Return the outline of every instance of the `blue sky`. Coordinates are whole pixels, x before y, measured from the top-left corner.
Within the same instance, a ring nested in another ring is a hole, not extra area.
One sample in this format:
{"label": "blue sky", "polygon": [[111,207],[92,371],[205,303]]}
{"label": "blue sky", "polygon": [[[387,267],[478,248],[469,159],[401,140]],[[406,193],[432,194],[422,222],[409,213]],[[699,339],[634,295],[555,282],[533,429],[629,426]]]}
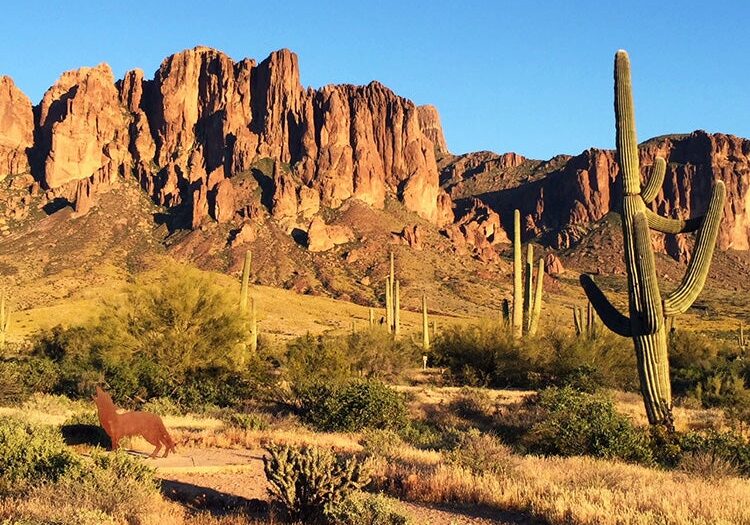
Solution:
{"label": "blue sky", "polygon": [[107,61],[119,78],[126,70],[140,66],[150,77],[165,56],[199,44],[220,48],[234,58],[252,57],[262,61],[272,50],[287,47],[299,54],[302,84],[317,87],[330,83],[365,83],[376,79],[419,104],[433,103],[440,111],[449,148],[455,153],[485,149],[501,152],[514,151],[535,158],[547,158],[558,153],[577,153],[589,147],[612,147],[614,141],[612,101],[612,58],[618,48],[628,49],[632,60],[639,138],[700,129],[750,136],[750,1],[557,1],[375,2],[230,1],[70,2],[17,2],[4,6],[0,74],[10,75],[35,103],[64,70]]}

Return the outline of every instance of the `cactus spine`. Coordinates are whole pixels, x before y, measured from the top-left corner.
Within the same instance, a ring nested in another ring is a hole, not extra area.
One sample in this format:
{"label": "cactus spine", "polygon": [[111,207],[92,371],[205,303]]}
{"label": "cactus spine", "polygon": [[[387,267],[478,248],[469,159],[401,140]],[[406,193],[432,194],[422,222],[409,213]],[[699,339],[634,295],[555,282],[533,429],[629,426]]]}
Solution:
{"label": "cactus spine", "polygon": [[422,332],[423,338],[422,343],[423,351],[425,352],[429,351],[430,345],[429,325],[428,320],[428,316],[427,301],[426,294],[423,293],[422,300]]}
{"label": "cactus spine", "polygon": [[[621,212],[628,286],[629,318],[618,311],[588,275],[581,275],[581,285],[605,326],[616,333],[633,339],[636,354],[641,390],[649,423],[673,426],[671,389],[668,364],[665,318],[686,311],[698,296],[705,282],[715,246],[725,198],[724,182],[715,181],[706,217],[684,221],[661,217],[646,207],[657,195],[664,179],[666,164],[664,159],[656,158],[649,181],[641,188],[639,160],[632,93],[629,56],[622,49],[615,54],[615,105],[617,160],[622,174],[623,196]],[[662,299],[657,279],[649,228],[660,232],[674,234],[698,230],[693,256],[681,283],[675,291]]]}
{"label": "cactus spine", "polygon": [[[533,335],[537,332],[541,312],[544,271],[544,260],[540,258],[538,262],[538,267],[536,279],[536,288],[533,273],[533,245],[527,245],[527,251],[525,281],[521,261],[520,210],[514,210],[514,237],[513,242],[514,264],[512,323],[513,333],[516,338],[521,338],[524,334]],[[510,317],[508,302],[503,301],[503,319]]]}
{"label": "cactus spine", "polygon": [[5,291],[1,291],[0,294],[0,348],[4,347],[6,342],[7,336],[9,330],[10,324],[11,311],[9,306],[6,301]]}

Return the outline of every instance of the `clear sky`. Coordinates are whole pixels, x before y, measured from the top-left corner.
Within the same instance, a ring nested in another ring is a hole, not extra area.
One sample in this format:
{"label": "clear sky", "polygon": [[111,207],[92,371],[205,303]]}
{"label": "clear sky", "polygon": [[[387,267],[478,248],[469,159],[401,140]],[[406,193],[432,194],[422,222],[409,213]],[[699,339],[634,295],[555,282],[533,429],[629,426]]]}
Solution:
{"label": "clear sky", "polygon": [[120,78],[126,70],[140,66],[150,77],[166,55],[200,44],[219,48],[237,60],[247,56],[262,60],[272,50],[287,47],[299,54],[302,84],[315,87],[342,82],[363,84],[376,79],[419,104],[433,103],[440,111],[449,149],[455,153],[485,149],[501,152],[514,151],[533,158],[548,158],[557,153],[577,153],[589,147],[613,146],[612,61],[616,49],[628,49],[632,60],[639,138],[703,129],[750,137],[750,0],[612,1],[603,0],[531,1],[380,1],[374,2],[252,1],[118,2],[107,0],[84,2],[70,0],[50,2],[13,2],[3,6],[0,64],[0,74],[10,75],[35,104],[62,71],[106,61]]}

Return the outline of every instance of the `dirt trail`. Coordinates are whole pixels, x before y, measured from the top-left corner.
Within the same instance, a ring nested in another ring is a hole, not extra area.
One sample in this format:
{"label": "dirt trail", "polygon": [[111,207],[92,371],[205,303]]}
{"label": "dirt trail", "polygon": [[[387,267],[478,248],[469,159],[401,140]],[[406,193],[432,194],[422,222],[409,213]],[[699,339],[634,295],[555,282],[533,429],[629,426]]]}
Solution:
{"label": "dirt trail", "polygon": [[[157,476],[163,480],[163,492],[168,498],[178,501],[192,508],[220,512],[243,509],[250,514],[260,517],[267,515],[269,509],[267,487],[262,460],[263,450],[230,449],[182,448],[177,455],[146,461],[157,469]],[[524,525],[534,523],[523,516],[512,513],[501,513],[496,511],[431,505],[399,501],[397,505],[419,525]]]}

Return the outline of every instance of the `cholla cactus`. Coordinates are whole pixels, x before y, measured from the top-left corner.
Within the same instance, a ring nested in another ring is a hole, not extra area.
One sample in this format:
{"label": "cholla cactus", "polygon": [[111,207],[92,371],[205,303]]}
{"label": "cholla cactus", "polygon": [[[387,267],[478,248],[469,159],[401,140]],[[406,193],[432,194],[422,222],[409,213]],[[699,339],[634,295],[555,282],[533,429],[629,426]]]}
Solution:
{"label": "cholla cactus", "polygon": [[[514,264],[512,323],[513,333],[516,338],[522,338],[524,334],[533,335],[537,332],[543,297],[544,261],[541,257],[538,262],[538,267],[535,282],[533,274],[533,248],[531,244],[527,245],[527,256],[524,287],[524,275],[521,262],[520,210],[514,210],[514,237],[513,242]],[[507,311],[509,305],[504,300],[503,307],[503,319],[505,320],[511,313]]]}
{"label": "cholla cactus", "polygon": [[[622,174],[623,194],[621,212],[628,285],[629,317],[619,312],[609,301],[588,275],[581,275],[581,285],[605,325],[613,332],[633,339],[636,353],[641,389],[649,423],[672,426],[672,401],[667,350],[666,317],[685,312],[698,296],[706,280],[716,241],[723,210],[725,191],[723,182],[715,181],[706,217],[686,221],[661,217],[646,206],[657,196],[664,178],[666,166],[665,159],[656,158],[649,181],[642,187],[632,94],[629,56],[622,50],[615,55],[615,105],[617,160]],[[674,234],[698,230],[694,251],[683,280],[676,290],[662,299],[658,283],[649,229]]]}
{"label": "cholla cactus", "polygon": [[338,460],[331,451],[314,448],[296,448],[271,444],[265,448],[268,454],[264,457],[264,469],[269,485],[268,491],[272,498],[280,503],[294,522],[308,523],[317,522],[324,518],[352,493],[361,488],[369,481],[360,462],[355,458],[344,461]]}

